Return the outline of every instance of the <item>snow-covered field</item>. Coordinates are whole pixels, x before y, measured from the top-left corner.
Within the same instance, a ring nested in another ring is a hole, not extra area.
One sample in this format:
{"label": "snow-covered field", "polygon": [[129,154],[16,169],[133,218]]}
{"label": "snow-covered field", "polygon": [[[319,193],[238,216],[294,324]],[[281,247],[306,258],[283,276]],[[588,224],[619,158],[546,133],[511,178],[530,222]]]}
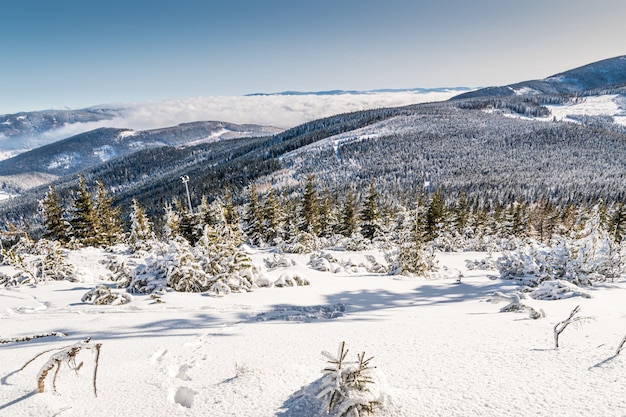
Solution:
{"label": "snow-covered field", "polygon": [[[160,304],[147,295],[133,296],[131,303],[120,306],[96,306],[81,302],[81,297],[106,275],[99,250],[87,249],[72,253],[72,262],[80,268],[83,282],[49,282],[36,287],[0,288],[0,416],[238,416],[311,417],[325,415],[323,399],[316,398],[322,371],[328,364],[321,351],[335,353],[343,340],[349,350],[348,361],[364,350],[380,375],[375,385],[383,392],[382,406],[374,415],[391,417],[426,416],[626,416],[626,353],[615,355],[616,349],[626,332],[626,280],[585,288],[592,298],[575,297],[556,301],[523,300],[527,304],[546,313],[546,317],[532,321],[526,313],[499,313],[501,306],[486,301],[492,291],[508,292],[516,288],[515,282],[495,279],[496,271],[466,270],[465,259],[484,259],[485,253],[438,254],[440,271],[436,279],[408,278],[366,273],[334,273],[312,270],[307,264],[309,255],[287,255],[297,263],[287,270],[309,279],[309,286],[258,289],[250,293],[213,297],[205,294],[165,293]],[[84,366],[74,372],[64,363],[56,377],[56,393],[52,392],[53,369],[45,380],[45,392],[37,393],[37,374],[55,351],[45,352],[22,370],[19,369],[37,354],[77,343],[91,336],[90,345],[101,344],[97,373],[97,398],[94,394],[93,379],[96,349],[81,349],[75,362]],[[572,325],[562,333],[558,350],[554,346],[553,327],[580,304],[582,315],[594,318],[577,327]],[[335,258],[359,262],[365,253],[335,252]],[[65,334],[19,342],[10,340],[55,332]],[[255,250],[251,257],[260,265],[270,253]],[[277,278],[286,269],[266,270],[266,275]]]}

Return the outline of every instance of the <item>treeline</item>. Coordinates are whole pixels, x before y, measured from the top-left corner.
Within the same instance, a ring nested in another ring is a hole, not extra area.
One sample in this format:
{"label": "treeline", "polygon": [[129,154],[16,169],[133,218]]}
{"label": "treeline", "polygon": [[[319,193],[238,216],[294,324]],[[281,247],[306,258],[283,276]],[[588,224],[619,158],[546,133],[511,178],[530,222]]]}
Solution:
{"label": "treeline", "polygon": [[614,242],[620,243],[626,238],[626,206],[622,203],[571,204],[555,207],[547,197],[530,204],[522,200],[504,204],[483,205],[471,200],[464,194],[453,200],[447,198],[445,190],[439,189],[432,193],[425,193],[404,205],[383,198],[377,184],[373,182],[366,189],[343,194],[319,187],[315,177],[308,176],[302,189],[287,194],[271,187],[260,190],[254,185],[248,188],[245,199],[238,204],[228,192],[210,202],[205,196],[199,204],[190,208],[187,201],[176,200],[167,205],[159,218],[151,218],[135,199],[132,204],[129,215],[123,218],[120,209],[113,206],[111,197],[101,182],[96,182],[95,191],[91,191],[81,176],[70,205],[63,205],[53,186],[40,203],[44,229],[41,237],[68,245],[109,246],[124,241],[140,248],[142,240],[157,239],[165,241],[181,237],[193,245],[201,239],[207,226],[219,231],[219,236],[237,236],[238,241],[260,246],[276,246],[286,251],[303,252],[330,246],[343,246],[349,249],[362,248],[372,244],[400,245],[408,241],[446,251],[507,249],[515,241],[529,238],[548,244],[554,235],[574,235],[582,229],[594,210],[599,214],[600,226]]}

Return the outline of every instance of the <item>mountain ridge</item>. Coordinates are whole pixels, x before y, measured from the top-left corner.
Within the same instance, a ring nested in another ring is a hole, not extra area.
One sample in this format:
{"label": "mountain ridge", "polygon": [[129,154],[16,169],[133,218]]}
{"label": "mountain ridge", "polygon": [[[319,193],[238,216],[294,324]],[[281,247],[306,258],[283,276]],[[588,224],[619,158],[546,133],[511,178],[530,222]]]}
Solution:
{"label": "mountain ridge", "polygon": [[460,99],[493,96],[501,97],[519,95],[560,94],[574,94],[589,90],[622,84],[626,83],[626,55],[624,55],[602,60],[546,77],[540,80],[529,80],[503,86],[492,86],[460,94],[451,100]]}

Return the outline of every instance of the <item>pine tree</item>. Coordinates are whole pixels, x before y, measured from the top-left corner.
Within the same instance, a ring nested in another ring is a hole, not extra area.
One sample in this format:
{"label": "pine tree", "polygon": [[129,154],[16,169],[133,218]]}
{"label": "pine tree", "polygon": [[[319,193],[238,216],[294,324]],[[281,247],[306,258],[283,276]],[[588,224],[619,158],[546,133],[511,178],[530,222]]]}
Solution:
{"label": "pine tree", "polygon": [[123,237],[123,229],[121,219],[121,215],[119,207],[113,206],[113,198],[109,196],[108,192],[103,183],[97,180],[97,186],[94,209],[99,228],[96,238],[97,243],[103,246],[109,246],[121,241]]}
{"label": "pine tree", "polygon": [[444,199],[442,190],[438,190],[433,193],[429,207],[426,214],[425,235],[425,239],[428,241],[435,239],[439,235],[439,231],[441,227],[441,223],[445,216],[444,209]]}
{"label": "pine tree", "polygon": [[282,235],[282,230],[283,216],[279,202],[271,187],[269,191],[265,197],[261,211],[263,220],[263,239],[265,243],[273,244],[277,238]]}
{"label": "pine tree", "polygon": [[178,234],[184,238],[193,246],[199,240],[202,233],[203,226],[202,223],[202,219],[189,211],[188,207],[179,200],[175,200],[175,205],[179,215]]}
{"label": "pine tree", "polygon": [[259,203],[258,193],[254,184],[250,184],[249,190],[248,203],[245,208],[243,219],[243,230],[250,242],[255,245],[260,245],[263,241],[263,232],[262,228],[263,222],[261,210]]}
{"label": "pine tree", "polygon": [[145,212],[136,199],[132,199],[132,210],[130,215],[131,227],[130,225],[129,244],[133,251],[143,250],[147,251],[151,249],[150,241],[154,241],[155,237],[152,231],[151,223],[147,217]]}
{"label": "pine tree", "polygon": [[609,223],[609,230],[611,235],[613,239],[616,243],[620,243],[626,239],[626,205],[623,203],[618,203],[615,207]]}
{"label": "pine tree", "polygon": [[379,224],[380,217],[377,200],[378,200],[378,192],[377,194],[373,181],[370,185],[369,191],[360,213],[361,227],[361,232],[364,237],[371,240],[374,238],[379,230]]}
{"label": "pine tree", "polygon": [[60,197],[53,185],[50,185],[48,191],[40,203],[41,210],[44,217],[43,224],[46,230],[43,235],[45,239],[57,241],[63,245],[68,243],[69,239],[68,234],[68,230],[69,226],[65,219],[65,213],[60,201]]}
{"label": "pine tree", "polygon": [[79,175],[78,182],[78,189],[73,203],[73,207],[70,220],[70,224],[72,229],[72,239],[78,243],[88,246],[97,244],[97,237],[100,230],[100,223],[97,217],[92,195],[87,189],[86,183],[83,177]]}
{"label": "pine tree", "polygon": [[324,237],[329,237],[333,235],[333,229],[336,228],[336,212],[333,210],[332,199],[328,190],[324,189],[321,196],[320,200],[319,209],[319,236]]}
{"label": "pine tree", "polygon": [[164,230],[163,230],[166,240],[172,240],[179,235],[180,223],[180,217],[179,213],[174,210],[172,204],[166,204],[164,208]]}
{"label": "pine tree", "polygon": [[302,203],[300,213],[300,222],[298,226],[300,230],[311,234],[317,236],[320,230],[319,207],[319,198],[317,190],[314,185],[314,175],[308,175],[307,178],[304,191],[302,198]]}
{"label": "pine tree", "polygon": [[358,223],[356,202],[356,198],[354,194],[350,191],[346,194],[341,215],[341,221],[339,227],[339,233],[346,237],[350,237],[358,231]]}
{"label": "pine tree", "polygon": [[227,224],[232,227],[238,225],[240,221],[240,217],[233,200],[233,196],[230,190],[226,190],[224,197],[224,218]]}

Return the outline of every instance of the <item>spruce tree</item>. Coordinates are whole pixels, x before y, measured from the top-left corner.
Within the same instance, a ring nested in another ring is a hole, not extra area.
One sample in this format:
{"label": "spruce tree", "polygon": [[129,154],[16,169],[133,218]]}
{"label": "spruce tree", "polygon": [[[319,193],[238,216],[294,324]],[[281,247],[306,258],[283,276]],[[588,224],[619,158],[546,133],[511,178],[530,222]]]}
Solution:
{"label": "spruce tree", "polygon": [[250,184],[249,190],[248,203],[244,210],[243,221],[243,230],[250,242],[255,245],[260,245],[263,241],[263,232],[262,228],[263,224],[261,209],[259,205],[259,199],[255,184]]}
{"label": "spruce tree", "polygon": [[319,236],[324,237],[329,237],[333,235],[333,231],[336,227],[336,213],[333,209],[332,199],[328,189],[324,189],[321,196],[320,200],[319,209]]}
{"label": "spruce tree", "polygon": [[132,199],[132,210],[130,216],[130,222],[131,220],[129,239],[128,243],[133,251],[143,250],[147,251],[151,249],[150,241],[155,239],[154,232],[153,234],[151,224],[145,212],[136,199]]}
{"label": "spruce tree", "polygon": [[121,215],[119,207],[113,206],[113,198],[109,196],[108,191],[102,182],[97,181],[97,186],[94,209],[99,228],[98,234],[96,238],[97,243],[103,246],[107,246],[112,245],[121,241],[123,236],[123,229],[121,219]]}
{"label": "spruce tree", "polygon": [[278,199],[271,187],[264,199],[261,211],[263,222],[263,226],[262,230],[264,242],[271,244],[273,244],[277,238],[282,235],[283,214]]}
{"label": "spruce tree", "polygon": [[352,192],[348,191],[345,198],[341,215],[341,221],[339,227],[339,233],[346,237],[350,237],[358,231],[358,223],[356,201],[356,197]]}
{"label": "spruce tree", "polygon": [[300,222],[298,226],[300,230],[311,234],[317,236],[320,230],[319,207],[319,198],[317,190],[314,185],[314,175],[308,175],[306,181],[304,192],[302,198],[302,203],[300,213]]}
{"label": "spruce tree", "polygon": [[63,245],[68,243],[69,239],[68,234],[68,223],[66,222],[64,209],[61,205],[60,197],[53,185],[50,185],[48,191],[40,203],[41,210],[44,217],[43,221],[43,225],[46,230],[43,235],[44,239],[56,241]]}
{"label": "spruce tree", "polygon": [[79,175],[78,182],[78,189],[76,193],[71,214],[70,223],[72,230],[72,239],[78,243],[89,246],[97,244],[97,237],[100,230],[100,223],[95,210],[92,194],[87,189],[86,183],[83,177]]}
{"label": "spruce tree", "polygon": [[178,234],[184,238],[193,246],[200,239],[203,230],[202,219],[189,211],[188,206],[184,204],[179,200],[175,200],[175,205],[179,215]]}
{"label": "spruce tree", "polygon": [[441,227],[441,223],[444,218],[444,201],[443,192],[440,190],[436,190],[432,196],[430,204],[426,214],[425,235],[426,242],[435,239],[439,235],[439,231]]}
{"label": "spruce tree", "polygon": [[379,230],[379,225],[380,217],[377,200],[378,200],[378,192],[377,194],[373,181],[370,185],[369,191],[360,213],[361,227],[361,232],[364,237],[371,240],[374,238]]}

